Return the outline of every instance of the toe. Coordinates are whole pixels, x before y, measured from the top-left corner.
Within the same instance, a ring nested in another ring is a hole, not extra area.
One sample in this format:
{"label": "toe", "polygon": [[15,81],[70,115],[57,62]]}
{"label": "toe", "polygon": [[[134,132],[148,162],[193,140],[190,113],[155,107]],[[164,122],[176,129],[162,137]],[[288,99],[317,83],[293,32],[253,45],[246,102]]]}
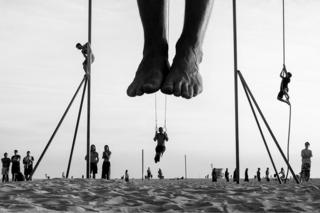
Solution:
{"label": "toe", "polygon": [[174,90],[173,94],[178,97],[179,96],[181,96],[181,89],[182,83],[181,82],[177,82],[177,84],[176,82],[174,86]]}
{"label": "toe", "polygon": [[188,89],[189,94],[189,98],[192,98],[194,94],[194,91],[193,86],[189,86]]}
{"label": "toe", "polygon": [[134,87],[133,83],[131,84],[130,85],[127,90],[127,95],[130,97],[135,97],[136,95],[135,87]]}
{"label": "toe", "polygon": [[170,95],[173,94],[174,88],[173,83],[169,81],[166,81],[162,87],[161,89],[162,93]]}
{"label": "toe", "polygon": [[159,88],[155,86],[157,85],[151,83],[147,83],[143,85],[142,90],[143,92],[148,94],[156,92]]}
{"label": "toe", "polygon": [[186,83],[183,83],[181,87],[181,96],[184,98],[188,98],[188,87]]}

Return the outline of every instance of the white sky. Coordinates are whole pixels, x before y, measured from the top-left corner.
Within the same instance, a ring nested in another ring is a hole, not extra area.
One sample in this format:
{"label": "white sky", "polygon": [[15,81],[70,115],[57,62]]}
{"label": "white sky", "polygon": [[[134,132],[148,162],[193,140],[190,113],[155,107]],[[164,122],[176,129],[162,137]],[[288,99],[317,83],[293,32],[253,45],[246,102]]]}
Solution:
{"label": "white sky", "polygon": [[[92,140],[101,156],[105,144],[109,145],[112,152],[112,178],[119,178],[127,168],[132,177],[141,177],[141,149],[145,149],[145,165],[151,167],[154,173],[161,167],[166,177],[180,177],[184,175],[184,154],[188,155],[188,177],[203,177],[210,172],[210,164],[233,171],[235,163],[234,122],[232,20],[231,0],[216,0],[204,45],[204,59],[200,69],[204,80],[204,92],[199,97],[189,100],[168,96],[168,134],[170,140],[167,144],[167,149],[160,163],[155,165],[153,161],[155,144],[152,140],[154,133],[154,94],[132,99],[126,96],[126,89],[133,77],[142,55],[143,33],[136,2],[132,0],[95,0],[93,6],[93,48],[96,60],[92,68]],[[85,42],[87,38],[87,0],[0,0],[0,46],[2,50],[0,61],[1,66],[0,91],[0,153],[9,152],[11,157],[14,149],[18,149],[23,156],[29,149],[37,160],[61,116],[82,77],[82,56],[75,47],[76,42]],[[300,152],[306,140],[310,141],[314,156],[312,160],[312,177],[320,177],[320,159],[318,154],[320,134],[318,124],[320,103],[317,97],[320,61],[318,57],[320,49],[320,2],[316,0],[287,0],[287,69],[294,74],[289,86],[293,110],[292,123],[291,158],[294,170],[298,173],[300,169]],[[282,67],[281,0],[238,0],[239,44],[239,66],[285,152],[288,123],[288,106],[276,100],[280,82],[279,74]],[[247,166],[252,177],[259,166],[264,171],[267,166],[273,171],[242,89],[240,88],[240,127],[241,177]],[[79,96],[39,167],[35,177],[44,177],[45,173],[53,177],[61,175],[66,169],[78,107]],[[183,21],[184,0],[172,0],[170,4],[170,59],[174,56],[174,46],[181,32]],[[78,177],[85,173],[85,115],[83,117],[74,154],[71,175]],[[271,149],[279,169],[285,165],[272,142],[268,136]],[[159,121],[163,113],[163,95],[159,95]],[[101,163],[99,163],[99,177],[101,170]]]}

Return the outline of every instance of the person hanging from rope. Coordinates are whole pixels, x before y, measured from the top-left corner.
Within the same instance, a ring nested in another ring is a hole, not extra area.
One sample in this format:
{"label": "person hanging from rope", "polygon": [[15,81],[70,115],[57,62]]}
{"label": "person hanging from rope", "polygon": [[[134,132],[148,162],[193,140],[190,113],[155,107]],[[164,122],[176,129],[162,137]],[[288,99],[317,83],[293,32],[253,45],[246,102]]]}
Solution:
{"label": "person hanging from rope", "polygon": [[210,17],[214,0],[185,0],[185,11],[184,24],[181,36],[176,44],[176,54],[173,60],[171,68],[168,59],[168,8],[169,0],[155,0],[151,1],[141,0],[137,0],[139,10],[144,32],[144,39],[143,58],[136,72],[134,79],[127,89],[127,95],[131,97],[140,96],[144,94],[154,93],[161,89],[163,93],[189,99],[196,96],[202,92],[202,78],[199,72],[199,65],[202,60],[202,47],[207,27]]}
{"label": "person hanging from rope", "polygon": [[76,46],[77,49],[81,50],[81,52],[83,55],[85,59],[82,64],[83,66],[84,71],[87,73],[88,57],[89,49],[90,47],[91,57],[91,61],[90,59],[91,64],[94,62],[95,58],[92,52],[92,50],[89,43],[86,43],[83,45],[79,43],[77,43]]}
{"label": "person hanging from rope", "polygon": [[280,101],[287,103],[289,106],[290,104],[289,97],[288,90],[289,92],[288,85],[290,83],[292,75],[290,72],[287,72],[285,65],[284,65],[282,70],[280,74],[280,76],[282,79],[280,87],[280,92],[278,94],[277,99]]}
{"label": "person hanging from rope", "polygon": [[156,131],[154,139],[153,140],[158,143],[157,144],[156,149],[155,147],[156,154],[154,158],[155,162],[156,163],[160,161],[160,157],[162,156],[166,149],[165,145],[165,141],[167,141],[169,140],[167,134],[163,129],[162,127],[159,127],[158,132]]}

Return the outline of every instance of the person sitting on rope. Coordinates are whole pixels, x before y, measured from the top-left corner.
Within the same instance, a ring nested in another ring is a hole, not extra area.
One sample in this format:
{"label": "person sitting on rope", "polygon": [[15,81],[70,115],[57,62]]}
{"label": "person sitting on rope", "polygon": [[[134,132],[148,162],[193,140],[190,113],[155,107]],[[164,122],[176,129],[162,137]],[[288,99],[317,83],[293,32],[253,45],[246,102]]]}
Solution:
{"label": "person sitting on rope", "polygon": [[91,64],[94,62],[95,58],[92,52],[92,50],[89,43],[86,43],[83,45],[79,43],[77,43],[76,46],[77,49],[81,50],[81,52],[85,58],[84,62],[81,64],[83,64],[83,68],[86,73],[87,73],[88,55],[89,49],[90,47],[91,57],[91,61],[90,59]]}
{"label": "person sitting on rope", "polygon": [[156,163],[160,161],[160,157],[162,156],[166,149],[165,145],[165,141],[168,141],[168,137],[166,133],[161,126],[160,128],[159,126],[159,132],[156,131],[155,136],[153,140],[158,142],[155,150],[156,152],[155,159],[154,157],[155,163]]}
{"label": "person sitting on rope", "polygon": [[[284,66],[280,74],[280,76],[282,79],[280,88],[280,92],[278,94],[277,98],[278,100],[286,103],[290,105],[288,91],[289,91],[288,86],[291,80],[289,79],[293,76],[292,75],[289,71],[288,73],[285,66]],[[282,97],[285,96],[285,99]]]}

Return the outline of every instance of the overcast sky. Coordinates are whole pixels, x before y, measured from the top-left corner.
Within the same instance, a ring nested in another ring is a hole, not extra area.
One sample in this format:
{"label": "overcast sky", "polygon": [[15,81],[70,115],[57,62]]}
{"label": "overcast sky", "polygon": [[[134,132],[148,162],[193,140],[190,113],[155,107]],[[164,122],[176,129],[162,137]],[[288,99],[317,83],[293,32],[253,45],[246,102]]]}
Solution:
{"label": "overcast sky", "polygon": [[[168,96],[167,128],[170,141],[167,144],[167,150],[158,165],[153,162],[155,144],[153,140],[155,123],[154,110],[154,95],[132,98],[127,97],[126,88],[132,80],[142,55],[143,41],[143,33],[136,2],[132,0],[95,0],[93,4],[93,23],[92,46],[96,59],[92,67],[92,143],[96,145],[101,157],[104,145],[108,144],[112,152],[111,162],[112,178],[119,178],[127,168],[130,175],[137,178],[141,176],[141,150],[145,149],[145,166],[150,166],[154,173],[161,167],[166,177],[180,177],[184,175],[184,155],[187,155],[189,177],[203,177],[210,172],[210,164],[218,168],[228,168],[233,172],[235,165],[233,72],[232,9],[231,0],[216,0],[204,44],[204,58],[200,68],[204,81],[204,92],[199,96],[191,100]],[[0,45],[2,52],[0,56],[1,71],[0,84],[0,154],[7,152],[12,155],[14,149],[18,149],[23,156],[28,149],[37,160],[80,81],[83,75],[81,53],[74,47],[77,42],[87,42],[87,0],[0,0]],[[318,92],[320,88],[319,58],[320,44],[320,2],[316,0],[287,0],[287,69],[294,74],[289,86],[292,105],[291,161],[294,169],[298,174],[301,164],[300,152],[306,140],[310,141],[313,152],[311,177],[320,177],[319,163],[320,135],[318,122],[320,118]],[[286,150],[288,122],[288,106],[276,100],[280,82],[279,74],[282,67],[282,9],[280,0],[238,0],[239,67],[246,79],[279,141],[282,148]],[[260,168],[272,167],[242,89],[239,90],[241,177],[248,166],[251,177]],[[61,176],[62,171],[66,171],[79,102],[78,98],[39,167],[35,177],[43,178],[45,173],[53,177]],[[174,46],[182,30],[184,7],[184,0],[171,0],[170,5],[170,59],[175,55]],[[78,177],[85,173],[85,162],[84,158],[86,145],[85,116],[83,116],[75,149],[71,175]],[[286,167],[269,136],[267,137],[278,168]],[[163,123],[164,95],[158,93],[159,122]],[[101,173],[102,160],[99,164],[99,177]]]}

